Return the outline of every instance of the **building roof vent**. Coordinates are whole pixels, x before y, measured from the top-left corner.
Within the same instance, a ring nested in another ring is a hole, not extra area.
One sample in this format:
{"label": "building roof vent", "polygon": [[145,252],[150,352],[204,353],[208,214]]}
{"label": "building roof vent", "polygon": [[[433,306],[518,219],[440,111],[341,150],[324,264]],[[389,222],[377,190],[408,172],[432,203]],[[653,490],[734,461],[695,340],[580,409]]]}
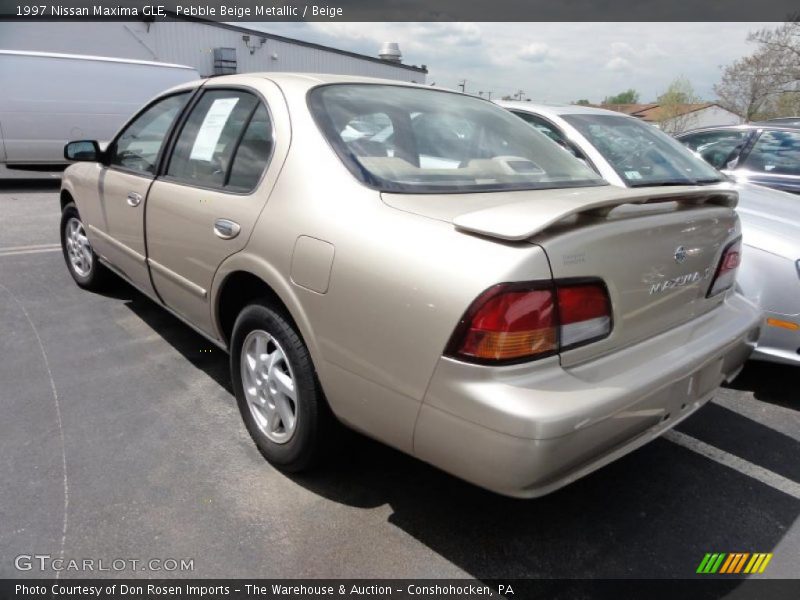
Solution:
{"label": "building roof vent", "polygon": [[398,63],[402,63],[402,55],[398,43],[388,42],[382,43],[379,53],[380,60],[381,59],[388,62]]}

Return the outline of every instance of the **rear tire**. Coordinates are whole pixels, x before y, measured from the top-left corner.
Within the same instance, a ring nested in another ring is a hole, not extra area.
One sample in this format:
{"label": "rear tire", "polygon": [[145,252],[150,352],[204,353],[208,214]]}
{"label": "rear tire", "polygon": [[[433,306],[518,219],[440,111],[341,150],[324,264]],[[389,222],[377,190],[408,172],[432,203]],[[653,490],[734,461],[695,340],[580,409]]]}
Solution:
{"label": "rear tire", "polygon": [[276,467],[289,472],[299,472],[314,466],[319,460],[324,450],[330,447],[335,419],[329,409],[316,376],[309,352],[295,328],[284,315],[263,304],[251,304],[242,310],[234,324],[230,352],[231,379],[241,415],[250,434],[263,456]]}
{"label": "rear tire", "polygon": [[62,251],[69,272],[79,287],[92,291],[97,291],[104,288],[107,284],[111,274],[105,266],[100,263],[87,237],[85,227],[74,203],[69,203],[63,208],[60,226],[60,232]]}

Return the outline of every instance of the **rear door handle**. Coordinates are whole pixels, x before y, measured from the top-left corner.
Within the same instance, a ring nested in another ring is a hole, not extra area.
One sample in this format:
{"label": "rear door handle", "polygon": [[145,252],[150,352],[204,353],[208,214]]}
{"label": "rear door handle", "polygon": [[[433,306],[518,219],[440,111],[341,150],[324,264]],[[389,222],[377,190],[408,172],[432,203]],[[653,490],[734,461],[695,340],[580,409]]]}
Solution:
{"label": "rear door handle", "polygon": [[227,219],[221,218],[214,221],[214,232],[220,239],[234,239],[239,233],[241,228],[239,224]]}
{"label": "rear door handle", "polygon": [[132,207],[136,207],[140,204],[142,200],[142,196],[140,194],[130,191],[127,196],[127,201],[128,205]]}

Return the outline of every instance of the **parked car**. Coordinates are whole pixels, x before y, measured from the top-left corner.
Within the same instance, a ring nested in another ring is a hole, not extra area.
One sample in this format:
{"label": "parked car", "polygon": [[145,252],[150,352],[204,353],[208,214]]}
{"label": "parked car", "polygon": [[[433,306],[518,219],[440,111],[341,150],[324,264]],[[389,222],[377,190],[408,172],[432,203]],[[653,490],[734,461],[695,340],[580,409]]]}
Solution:
{"label": "parked car", "polygon": [[800,366],[800,205],[785,193],[761,186],[749,184],[739,184],[740,201],[737,209],[741,219],[743,234],[743,261],[738,274],[737,283],[741,291],[764,310],[764,326],[756,349],[752,355],[755,359]]}
{"label": "parked car", "polygon": [[772,124],[773,125],[778,124],[789,125],[793,126],[800,127],[800,117],[796,116],[794,117],[782,117],[769,119],[763,122],[763,124],[768,125]]}
{"label": "parked car", "polygon": [[50,170],[65,166],[63,147],[71,139],[85,137],[107,142],[131,114],[153,96],[178,84],[199,79],[199,73],[191,67],[164,63],[79,55],[0,50],[0,165],[19,170]]}
{"label": "parked car", "polygon": [[737,181],[757,184],[796,194],[800,192],[800,128],[787,123],[765,123],[707,128],[684,133],[676,136],[681,142],[696,152],[714,167],[731,176]]}
{"label": "parked car", "polygon": [[[61,234],[67,268],[79,286],[94,290],[112,270],[230,353],[231,378],[242,417],[261,452],[275,465],[288,471],[307,468],[328,449],[335,420],[472,482],[504,494],[527,497],[548,493],[650,441],[704,405],[721,381],[736,374],[756,344],[760,317],[756,307],[733,289],[740,245],[735,192],[729,184],[634,190],[618,189],[509,113],[482,99],[422,86],[344,76],[251,74],[180,86],[152,101],[127,123],[103,152],[95,141],[73,142],[64,149],[68,158],[81,161],[64,171]],[[422,131],[413,122],[455,130],[445,143],[426,148],[440,159],[421,164]],[[657,210],[666,202],[677,202],[679,212]],[[374,125],[389,120],[393,135]]]}
{"label": "parked car", "polygon": [[[654,127],[629,116],[597,108],[573,106],[543,106],[526,103],[500,103],[555,141],[562,147],[590,164],[609,182],[620,187],[641,188],[695,183],[717,185],[726,179],[680,144]],[[740,183],[735,185],[739,193],[738,209],[742,223],[744,248],[738,278],[741,291],[765,311],[763,333],[751,358],[800,365],[800,205],[791,194],[747,183]]]}

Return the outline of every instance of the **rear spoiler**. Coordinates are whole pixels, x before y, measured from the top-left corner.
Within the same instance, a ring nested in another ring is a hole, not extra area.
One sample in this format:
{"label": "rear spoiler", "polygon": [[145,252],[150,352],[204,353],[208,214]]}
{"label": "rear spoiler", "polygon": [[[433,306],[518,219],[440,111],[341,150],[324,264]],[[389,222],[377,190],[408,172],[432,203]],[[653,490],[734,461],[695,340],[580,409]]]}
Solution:
{"label": "rear spoiler", "polygon": [[731,187],[699,188],[695,186],[675,187],[666,191],[655,188],[627,189],[615,188],[611,194],[608,187],[568,190],[561,196],[538,199],[531,198],[458,215],[452,220],[457,230],[512,241],[526,240],[559,222],[576,215],[606,218],[614,208],[626,205],[649,205],[672,202],[677,203],[679,207],[719,206],[733,208],[738,204],[738,193]]}

